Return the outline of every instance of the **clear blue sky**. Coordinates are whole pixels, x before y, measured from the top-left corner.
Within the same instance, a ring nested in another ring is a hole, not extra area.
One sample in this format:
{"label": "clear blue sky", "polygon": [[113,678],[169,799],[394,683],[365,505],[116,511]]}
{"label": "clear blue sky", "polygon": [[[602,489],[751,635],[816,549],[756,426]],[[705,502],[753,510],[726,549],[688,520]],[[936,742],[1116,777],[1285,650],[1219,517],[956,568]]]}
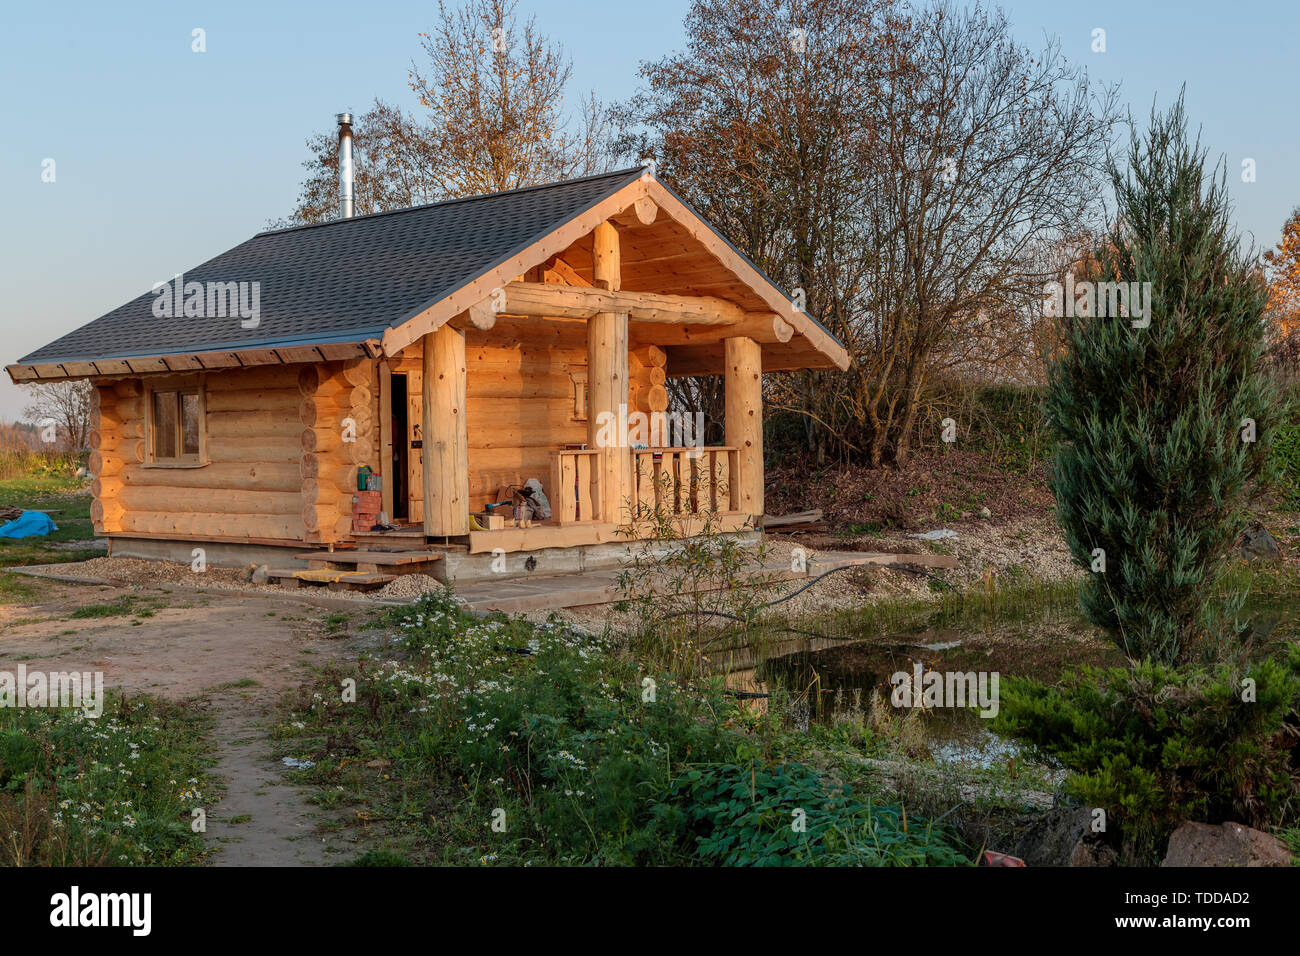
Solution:
{"label": "clear blue sky", "polygon": [[[0,366],[138,295],[157,282],[239,243],[291,208],[300,181],[305,137],[332,127],[335,112],[362,109],[377,95],[411,108],[405,69],[419,50],[417,33],[432,26],[437,4],[423,0],[386,0],[365,4],[321,0],[22,3],[12,0],[0,17],[0,184],[4,185],[0,250]],[[1293,0],[1230,4],[1205,0],[1103,0],[1091,4],[1013,0],[1002,4],[1021,41],[1038,46],[1046,33],[1059,37],[1068,58],[1084,62],[1097,79],[1122,82],[1124,100],[1144,120],[1155,94],[1165,106],[1185,81],[1189,113],[1213,151],[1228,154],[1239,225],[1265,247],[1276,243],[1282,222],[1300,199],[1300,151],[1293,75],[1300,32],[1300,5]],[[624,98],[635,89],[637,64],[681,46],[685,0],[628,3],[617,0],[523,0],[521,11],[535,13],[543,31],[562,41],[574,61],[575,92],[591,88],[604,100]],[[0,421],[20,414],[23,397],[4,376],[0,386]],[[1243,156],[1257,160],[1257,182],[1244,185],[1237,173]],[[1107,30],[1107,53],[1091,53],[1091,32],[1097,26]],[[206,30],[207,53],[191,53],[191,30]],[[55,159],[57,182],[42,183],[42,160]]]}

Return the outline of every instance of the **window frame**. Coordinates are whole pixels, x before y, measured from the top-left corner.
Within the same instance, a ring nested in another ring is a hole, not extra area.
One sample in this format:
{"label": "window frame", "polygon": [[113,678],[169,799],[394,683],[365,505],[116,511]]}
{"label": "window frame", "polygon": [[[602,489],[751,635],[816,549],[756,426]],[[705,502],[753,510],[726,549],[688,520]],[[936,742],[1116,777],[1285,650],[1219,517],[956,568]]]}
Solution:
{"label": "window frame", "polygon": [[[206,392],[202,375],[147,382],[144,392],[144,438],[145,452],[143,466],[150,468],[199,468],[208,465],[207,449]],[[194,454],[162,458],[155,456],[155,396],[159,393],[177,393],[177,412],[176,429],[178,449],[183,441],[183,422],[180,397],[187,393],[196,394],[198,402],[198,451]]]}

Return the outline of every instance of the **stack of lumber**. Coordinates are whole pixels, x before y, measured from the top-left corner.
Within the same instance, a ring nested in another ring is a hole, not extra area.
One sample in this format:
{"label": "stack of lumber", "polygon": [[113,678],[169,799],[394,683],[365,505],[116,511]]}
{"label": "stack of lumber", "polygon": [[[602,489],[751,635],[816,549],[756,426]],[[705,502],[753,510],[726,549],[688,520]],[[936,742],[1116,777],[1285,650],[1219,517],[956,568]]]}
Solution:
{"label": "stack of lumber", "polygon": [[629,351],[629,411],[637,411],[647,414],[666,411],[668,407],[668,396],[666,388],[666,354],[662,349],[649,344]]}

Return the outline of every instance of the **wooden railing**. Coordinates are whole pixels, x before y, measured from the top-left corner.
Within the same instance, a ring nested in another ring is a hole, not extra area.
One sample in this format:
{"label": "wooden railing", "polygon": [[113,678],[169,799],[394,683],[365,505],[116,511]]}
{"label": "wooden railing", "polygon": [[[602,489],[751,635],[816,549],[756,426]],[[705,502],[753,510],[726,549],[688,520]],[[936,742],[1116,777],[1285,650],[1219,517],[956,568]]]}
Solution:
{"label": "wooden railing", "polygon": [[552,471],[550,488],[552,517],[561,524],[592,523],[605,520],[601,514],[601,503],[603,499],[603,472],[597,460],[601,452],[593,449],[557,451],[552,454]]}
{"label": "wooden railing", "polygon": [[[634,520],[645,521],[657,517],[675,517],[738,512],[738,449],[731,447],[660,447],[645,449],[629,449],[631,486],[626,491]],[[626,507],[620,508],[621,516],[602,515],[603,479],[598,449],[553,451],[551,483],[548,488],[554,520],[562,525],[606,522],[626,520]]]}
{"label": "wooden railing", "polygon": [[638,521],[654,517],[689,516],[738,511],[737,490],[738,457],[736,448],[715,446],[698,448],[667,447],[633,450],[633,503]]}

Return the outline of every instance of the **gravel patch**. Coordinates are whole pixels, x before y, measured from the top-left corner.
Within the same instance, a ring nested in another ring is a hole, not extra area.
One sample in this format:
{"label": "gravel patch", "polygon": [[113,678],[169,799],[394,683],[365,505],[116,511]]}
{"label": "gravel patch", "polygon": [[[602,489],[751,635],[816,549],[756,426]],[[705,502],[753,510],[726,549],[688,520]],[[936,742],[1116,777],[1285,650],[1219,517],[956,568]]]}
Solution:
{"label": "gravel patch", "polygon": [[444,593],[446,589],[442,583],[431,576],[423,574],[408,574],[399,576],[375,592],[370,593],[372,597],[391,600],[413,601],[424,594],[432,592]]}

